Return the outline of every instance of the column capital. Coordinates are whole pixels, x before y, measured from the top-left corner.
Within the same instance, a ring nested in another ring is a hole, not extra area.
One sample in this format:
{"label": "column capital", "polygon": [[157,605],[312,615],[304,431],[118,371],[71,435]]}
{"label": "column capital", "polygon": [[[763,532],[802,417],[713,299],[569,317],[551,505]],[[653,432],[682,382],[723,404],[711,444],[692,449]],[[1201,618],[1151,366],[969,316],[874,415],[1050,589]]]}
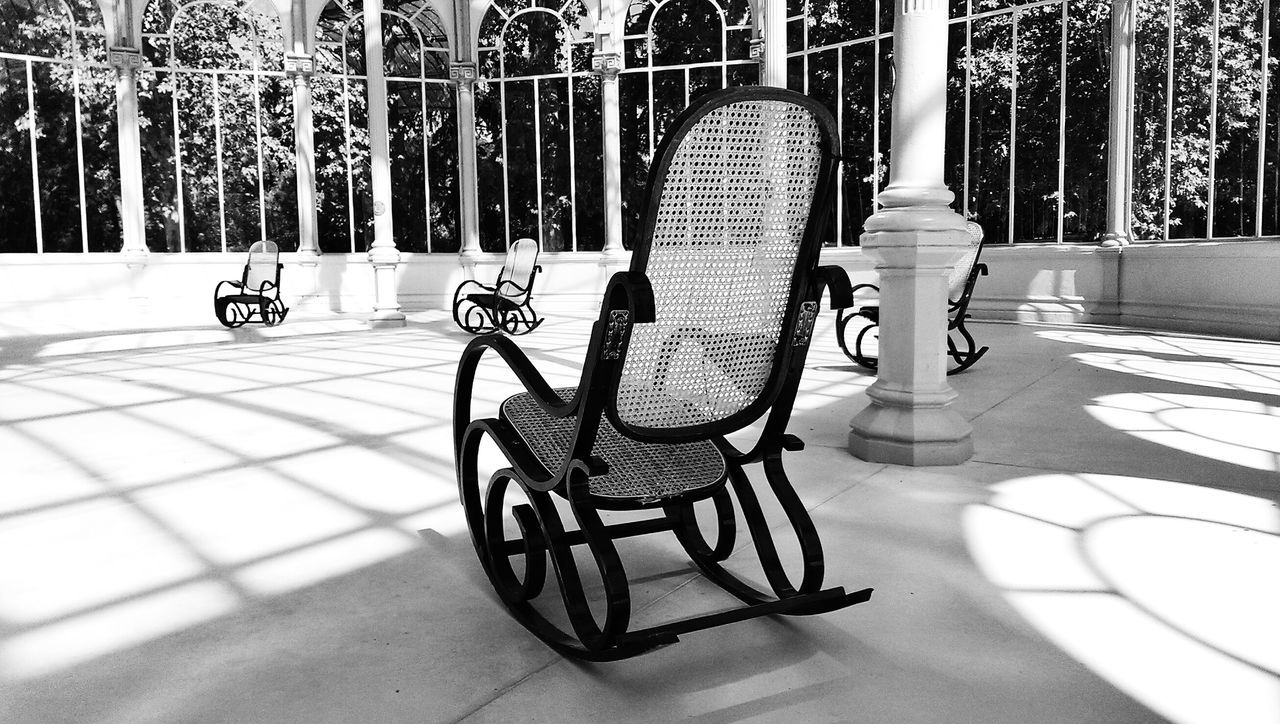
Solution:
{"label": "column capital", "polygon": [[140,51],[136,48],[124,46],[111,46],[108,52],[108,61],[111,66],[119,70],[135,70],[141,67],[142,63],[142,56]]}
{"label": "column capital", "polygon": [[945,0],[900,0],[899,9],[899,14],[906,15],[921,15],[936,12],[945,12],[947,6]]}
{"label": "column capital", "polygon": [[751,38],[748,42],[749,58],[756,61],[757,63],[764,64],[766,55],[765,51],[766,41],[762,34],[761,36]]}
{"label": "column capital", "polygon": [[592,56],[592,71],[607,81],[616,80],[619,73],[622,69],[623,63],[622,54],[614,51],[595,51]]}
{"label": "column capital", "polygon": [[474,85],[478,78],[478,71],[476,63],[472,62],[455,62],[450,64],[449,69],[449,79],[459,86],[465,86],[469,88]]}
{"label": "column capital", "polygon": [[286,76],[293,78],[309,78],[315,73],[315,66],[314,57],[308,54],[290,53],[285,53],[283,61],[283,66]]}

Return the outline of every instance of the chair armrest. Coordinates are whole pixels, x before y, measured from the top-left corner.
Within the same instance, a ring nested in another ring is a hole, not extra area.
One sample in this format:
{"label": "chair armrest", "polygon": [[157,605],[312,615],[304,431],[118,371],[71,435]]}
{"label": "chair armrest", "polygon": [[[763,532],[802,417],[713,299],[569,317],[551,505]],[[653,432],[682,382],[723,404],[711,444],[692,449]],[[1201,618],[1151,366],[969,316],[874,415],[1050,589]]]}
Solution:
{"label": "chair armrest", "polygon": [[817,268],[817,279],[820,286],[818,290],[818,297],[821,293],[821,287],[825,286],[830,294],[830,309],[843,309],[853,306],[853,292],[847,272],[839,266],[829,265]]}
{"label": "chair armrest", "polygon": [[988,268],[986,263],[979,263],[974,267],[977,273],[984,276],[988,274]]}
{"label": "chair armrest", "polygon": [[543,410],[555,417],[563,417],[573,414],[577,408],[577,399],[566,401],[560,398],[523,351],[511,339],[499,334],[492,334],[475,338],[465,348],[460,359],[455,377],[454,418],[455,447],[461,443],[462,437],[471,420],[471,404],[477,367],[486,351],[493,349],[515,374],[517,378]]}
{"label": "chair armrest", "polygon": [[874,291],[878,296],[879,290],[880,292],[878,285],[867,283],[862,283],[852,287],[851,294],[855,296],[862,290],[869,290]]}
{"label": "chair armrest", "polygon": [[[455,305],[460,298],[466,293],[481,293],[496,294],[496,288],[474,280],[464,280],[458,287],[455,292],[454,299]],[[468,291],[472,288],[476,288],[477,292]]]}
{"label": "chair armrest", "polygon": [[241,282],[232,280],[224,280],[219,282],[215,289],[215,299],[223,295],[222,289],[224,285],[228,285],[234,290],[243,291],[243,285]]}
{"label": "chair armrest", "polygon": [[[495,295],[517,296],[529,293],[530,288],[522,286],[512,280],[506,279],[498,281],[497,286],[491,289]],[[507,287],[511,288],[509,291]]]}
{"label": "chair armrest", "polygon": [[655,318],[655,305],[652,287],[646,276],[642,272],[620,271],[612,276],[606,288],[604,304],[602,306],[601,321],[604,321],[607,310],[629,310],[631,314],[631,324],[652,323]]}

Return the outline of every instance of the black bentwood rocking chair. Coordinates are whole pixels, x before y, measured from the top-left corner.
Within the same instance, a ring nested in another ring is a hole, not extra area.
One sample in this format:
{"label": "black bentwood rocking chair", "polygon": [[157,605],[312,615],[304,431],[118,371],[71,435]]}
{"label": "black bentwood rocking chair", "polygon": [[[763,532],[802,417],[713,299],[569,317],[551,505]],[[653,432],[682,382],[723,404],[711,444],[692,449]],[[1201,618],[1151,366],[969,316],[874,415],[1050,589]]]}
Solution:
{"label": "black bentwood rocking chair", "polygon": [[535,240],[528,238],[522,238],[513,243],[508,250],[503,267],[493,287],[473,280],[464,281],[455,292],[453,307],[453,317],[458,326],[474,335],[502,331],[515,335],[531,332],[543,322],[530,305],[534,281],[541,268],[536,262],[539,251]]}
{"label": "black bentwood rocking chair", "polygon": [[[969,247],[950,273],[948,279],[948,320],[947,353],[954,365],[949,365],[947,375],[954,374],[970,368],[990,349],[986,346],[978,347],[975,340],[964,324],[970,316],[967,310],[978,276],[988,274],[987,266],[979,261],[984,235],[982,227],[974,221],[967,221],[966,226],[970,236]],[[880,308],[877,304],[861,306],[851,314],[846,308],[838,311],[836,329],[838,346],[850,360],[869,370],[877,370],[879,357],[865,350],[873,334],[878,341]],[[849,327],[856,319],[861,325],[854,337],[853,349],[848,346]],[[872,284],[860,284],[852,288],[855,293],[866,288],[878,294],[879,288]],[[957,344],[956,335],[962,341]]]}
{"label": "black bentwood rocking chair", "polygon": [[[706,94],[680,115],[659,147],[648,183],[643,230],[629,270],[611,277],[576,388],[552,389],[511,338],[494,335],[473,339],[460,360],[455,393],[454,429],[460,494],[474,547],[501,600],[518,621],[559,653],[588,660],[616,660],[672,643],[681,634],[768,614],[819,614],[868,600],[872,589],[822,588],[823,550],[813,522],[783,470],[782,452],[802,450],[802,441],[786,432],[824,286],[832,291],[832,306],[851,303],[849,281],[840,268],[817,268],[818,253],[834,185],[836,127],[825,108],[805,96],[779,89],[740,87]],[[632,630],[630,585],[615,540],[669,530],[699,570],[745,605]],[[499,354],[527,390],[502,402],[498,418],[471,418],[477,364],[490,348]],[[800,549],[799,585],[787,575],[746,467],[755,463],[786,516]],[[734,550],[737,525],[736,499],[770,591],[741,580],[722,565]],[[509,462],[481,487],[477,462],[481,441],[490,439]],[[767,414],[759,440],[745,453],[725,439]],[[709,543],[693,512],[697,501],[714,508],[714,540]],[[542,597],[549,557],[564,608]],[[580,566],[586,560],[588,574],[602,584],[604,601],[586,596]],[[645,518],[615,512],[602,517],[602,511],[646,511]],[[507,500],[513,482],[524,499]]]}
{"label": "black bentwood rocking chair", "polygon": [[229,280],[220,282],[215,289],[215,312],[220,323],[229,328],[236,328],[256,319],[267,326],[272,326],[283,321],[288,311],[280,299],[280,278],[282,267],[278,260],[278,245],[271,241],[260,241],[252,244],[240,281]]}

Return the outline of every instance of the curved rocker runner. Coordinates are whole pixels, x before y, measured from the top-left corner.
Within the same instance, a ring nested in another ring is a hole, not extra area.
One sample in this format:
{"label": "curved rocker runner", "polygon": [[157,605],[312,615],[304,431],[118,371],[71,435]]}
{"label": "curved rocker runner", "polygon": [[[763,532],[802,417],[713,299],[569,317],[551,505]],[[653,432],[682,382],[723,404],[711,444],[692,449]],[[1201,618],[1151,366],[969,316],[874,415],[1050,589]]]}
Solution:
{"label": "curved rocker runner", "polygon": [[[816,265],[834,188],[836,127],[826,108],[805,96],[775,88],[739,87],[705,95],[679,117],[657,151],[648,185],[644,229],[629,271],[616,274],[607,286],[577,387],[553,389],[512,339],[497,334],[478,337],[465,348],[457,372],[454,417],[455,454],[460,494],[473,545],[498,596],[514,618],[556,651],[587,660],[623,659],[676,641],[681,634],[769,614],[803,615],[823,613],[868,600],[872,589],[823,588],[824,555],[816,527],[784,471],[782,454],[803,449],[800,439],[785,433],[824,288],[830,289],[833,308],[851,304],[849,281],[841,269]],[[631,626],[631,589],[617,539],[669,532],[702,574],[742,602],[733,608],[640,628]],[[495,353],[526,390],[503,402],[496,417],[471,417],[477,366],[489,352]],[[784,512],[801,553],[798,570],[788,571],[781,561],[758,497],[772,494]],[[752,583],[727,569],[741,532],[748,534],[766,584]],[[482,484],[478,451],[487,441],[508,461]],[[763,430],[753,448],[741,451],[725,438],[764,417]],[[700,525],[694,506],[710,506],[710,532]],[[583,572],[599,585],[603,595],[589,598]]]}

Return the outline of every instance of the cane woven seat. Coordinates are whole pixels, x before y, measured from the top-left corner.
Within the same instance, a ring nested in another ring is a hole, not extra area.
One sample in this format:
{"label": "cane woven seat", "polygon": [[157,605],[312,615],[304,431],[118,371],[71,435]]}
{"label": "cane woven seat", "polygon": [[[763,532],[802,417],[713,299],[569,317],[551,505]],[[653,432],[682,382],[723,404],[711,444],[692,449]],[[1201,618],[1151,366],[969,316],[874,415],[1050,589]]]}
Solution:
{"label": "cane woven seat", "polygon": [[[718,484],[726,478],[725,460],[711,441],[668,444],[647,444],[622,435],[603,417],[592,452],[609,464],[609,472],[589,479],[588,488],[592,495],[618,500],[659,501]],[[501,406],[501,418],[510,423],[544,466],[554,472],[565,458],[572,440],[576,417],[555,418],[543,411],[529,393],[521,393],[507,399]],[[575,387],[555,390],[562,399],[573,399]]]}

